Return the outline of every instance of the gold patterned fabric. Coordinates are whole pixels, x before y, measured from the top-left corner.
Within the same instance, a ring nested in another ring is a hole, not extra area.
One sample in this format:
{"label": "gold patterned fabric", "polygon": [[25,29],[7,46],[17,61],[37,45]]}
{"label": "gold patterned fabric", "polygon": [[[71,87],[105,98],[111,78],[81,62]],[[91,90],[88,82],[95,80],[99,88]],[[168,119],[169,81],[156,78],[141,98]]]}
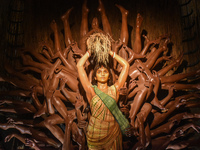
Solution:
{"label": "gold patterned fabric", "polygon": [[[88,148],[91,150],[98,150],[102,149],[109,150],[122,150],[122,134],[119,125],[109,110],[104,104],[100,98],[96,95],[92,98],[90,105],[92,115],[90,118],[89,124],[88,126],[87,133],[86,137],[87,137]],[[114,85],[107,89],[107,91],[103,91],[107,94],[115,99],[116,99],[116,89]]]}

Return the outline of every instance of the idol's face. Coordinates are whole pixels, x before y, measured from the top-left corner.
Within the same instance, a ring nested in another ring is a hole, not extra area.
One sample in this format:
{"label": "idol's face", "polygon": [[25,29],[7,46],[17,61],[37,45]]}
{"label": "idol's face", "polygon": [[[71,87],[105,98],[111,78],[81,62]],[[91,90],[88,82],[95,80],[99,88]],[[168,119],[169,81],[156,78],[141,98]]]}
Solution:
{"label": "idol's face", "polygon": [[97,80],[97,82],[103,83],[107,83],[107,82],[109,78],[109,71],[106,69],[108,68],[106,68],[102,66],[103,67],[101,67],[96,71],[96,75],[95,80]]}

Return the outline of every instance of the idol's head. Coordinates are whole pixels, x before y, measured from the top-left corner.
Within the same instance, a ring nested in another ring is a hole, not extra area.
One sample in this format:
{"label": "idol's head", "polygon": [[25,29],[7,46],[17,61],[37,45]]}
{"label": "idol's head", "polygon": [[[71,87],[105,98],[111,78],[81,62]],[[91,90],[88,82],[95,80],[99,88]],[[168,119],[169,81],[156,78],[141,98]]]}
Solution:
{"label": "idol's head", "polygon": [[111,72],[109,66],[108,66],[103,63],[99,63],[101,64],[96,65],[93,72],[92,79],[92,83],[93,85],[97,85],[98,82],[103,83],[107,83],[109,87],[110,86],[113,84],[113,80]]}

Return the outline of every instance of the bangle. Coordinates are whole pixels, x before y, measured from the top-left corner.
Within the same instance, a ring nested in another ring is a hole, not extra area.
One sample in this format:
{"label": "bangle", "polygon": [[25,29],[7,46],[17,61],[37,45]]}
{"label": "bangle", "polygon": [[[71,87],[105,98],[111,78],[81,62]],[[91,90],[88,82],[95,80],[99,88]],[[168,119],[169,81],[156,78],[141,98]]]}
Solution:
{"label": "bangle", "polygon": [[90,57],[90,52],[89,51],[85,52],[89,55],[87,56]]}
{"label": "bangle", "polygon": [[113,56],[112,54],[113,60],[115,57],[115,52],[113,52]]}

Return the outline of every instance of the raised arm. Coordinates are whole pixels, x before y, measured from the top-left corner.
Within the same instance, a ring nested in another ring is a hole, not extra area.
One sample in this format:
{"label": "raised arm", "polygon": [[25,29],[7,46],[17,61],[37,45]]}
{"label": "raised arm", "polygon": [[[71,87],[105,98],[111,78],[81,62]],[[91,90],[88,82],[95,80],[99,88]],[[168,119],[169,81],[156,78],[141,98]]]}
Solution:
{"label": "raised arm", "polygon": [[118,55],[114,52],[113,51],[109,51],[109,54],[122,66],[122,70],[117,81],[115,82],[115,86],[118,92],[118,88],[119,90],[122,86],[123,87],[124,84],[127,78],[129,70],[129,63],[124,59]]}
{"label": "raised arm", "polygon": [[86,72],[84,68],[84,65],[88,58],[89,58],[90,54],[88,51],[81,57],[82,58],[78,61],[77,65],[78,73],[80,81],[83,87],[86,92],[87,99],[88,99],[90,103],[90,100],[95,93],[94,92],[93,87],[92,89],[91,84],[89,80]]}

